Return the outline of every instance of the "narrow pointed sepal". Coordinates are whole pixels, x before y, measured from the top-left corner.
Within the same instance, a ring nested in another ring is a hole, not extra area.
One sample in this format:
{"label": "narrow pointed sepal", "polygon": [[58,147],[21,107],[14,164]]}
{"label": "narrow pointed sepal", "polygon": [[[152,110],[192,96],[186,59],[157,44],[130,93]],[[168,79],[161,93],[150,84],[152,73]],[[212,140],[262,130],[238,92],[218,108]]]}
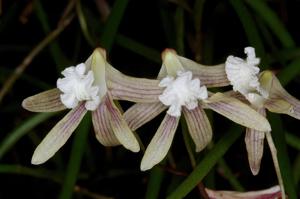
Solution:
{"label": "narrow pointed sepal", "polygon": [[106,78],[107,74],[106,73],[106,69],[108,66],[109,65],[106,60],[106,52],[104,49],[100,48],[96,48],[93,52],[91,56],[87,59],[85,63],[88,68],[89,69],[93,71],[94,75],[94,80],[93,84],[98,86],[97,87],[99,88],[98,93],[98,94],[101,100],[106,94],[107,92],[107,85]]}
{"label": "narrow pointed sepal", "polygon": [[230,97],[227,96],[221,93],[216,93],[206,100],[203,104],[204,105],[218,113],[237,123],[246,127],[254,129],[260,131],[271,131],[271,128],[269,123],[266,118],[261,115],[258,113],[252,108],[238,100],[234,98]]}
{"label": "narrow pointed sepal", "polygon": [[102,145],[107,146],[115,146],[120,145],[120,143],[116,137],[111,126],[110,119],[111,121],[110,113],[109,113],[105,103],[105,101],[103,101],[96,110],[92,112],[92,120],[96,137],[97,139]]}
{"label": "narrow pointed sepal", "polygon": [[265,107],[270,111],[272,112],[286,114],[297,119],[300,119],[300,101],[291,95],[284,89],[279,81],[275,75],[270,71],[265,71],[260,75],[264,77],[264,79],[269,79],[269,83],[271,81],[270,91],[269,96],[265,103]]}
{"label": "narrow pointed sepal", "polygon": [[115,105],[109,92],[105,98],[105,103],[110,114],[110,123],[113,131],[116,137],[121,144],[127,149],[132,151],[133,152],[138,152],[140,149],[139,143],[122,115],[120,111]]}
{"label": "narrow pointed sepal", "polygon": [[257,175],[258,174],[260,169],[261,161],[263,155],[264,145],[265,133],[261,131],[259,131],[252,129],[247,128],[246,130],[245,141],[248,157],[248,159],[251,171],[253,175]]}
{"label": "narrow pointed sepal", "polygon": [[26,109],[27,110],[34,112],[54,112],[66,109],[66,108],[62,103],[60,97],[61,92],[60,91],[60,90],[56,88],[54,89],[48,90],[35,95],[29,97],[23,100],[22,105],[22,107]]}
{"label": "narrow pointed sepal", "polygon": [[158,79],[161,79],[168,75],[171,76],[175,77],[176,76],[178,71],[183,71],[185,70],[180,61],[179,60],[177,53],[174,49],[171,49],[167,48],[161,53],[163,64],[162,62],[162,66],[158,76]]}
{"label": "narrow pointed sepal", "polygon": [[85,108],[83,103],[70,111],[64,118],[57,123],[42,141],[35,150],[32,158],[31,163],[36,165],[41,164],[45,162],[53,156],[67,141],[71,135],[77,127],[86,113],[87,111]]}
{"label": "narrow pointed sepal", "polygon": [[[245,141],[247,151],[248,159],[251,171],[253,175],[257,175],[259,172],[261,163],[262,155],[263,157],[264,146],[265,132],[259,131],[252,129],[247,128],[246,130]],[[264,108],[262,108],[257,110],[258,113],[265,117],[266,116],[266,112]]]}
{"label": "narrow pointed sepal", "polygon": [[147,148],[143,157],[142,160],[140,168],[143,171],[150,169],[155,165],[162,161],[167,154],[171,146],[172,141],[179,122],[179,117],[174,117],[167,114],[166,115],[158,129]]}
{"label": "narrow pointed sepal", "polygon": [[222,64],[211,66],[202,65],[184,57],[178,56],[178,58],[182,64],[185,69],[186,70],[190,71],[193,73],[193,77],[196,77],[200,79],[201,83],[207,87],[216,87],[227,86],[230,84],[225,71],[225,66],[226,65]]}
{"label": "narrow pointed sepal", "polygon": [[128,124],[131,130],[132,129],[134,131],[146,123],[150,121],[166,109],[168,107],[164,106],[161,102],[158,102],[154,103],[139,103],[135,104],[128,109],[124,114],[124,118]]}
{"label": "narrow pointed sepal", "polygon": [[108,86],[110,90],[110,92],[113,98],[119,100],[124,100],[139,103],[150,103],[157,102],[158,100],[158,96],[162,94],[164,88],[159,87],[159,80],[154,80],[143,78],[136,78],[125,75],[120,72],[112,67],[113,66],[109,66],[107,69],[108,73]]}
{"label": "narrow pointed sepal", "polygon": [[184,117],[185,117],[189,132],[195,144],[196,148],[196,152],[199,152],[207,146],[207,144],[211,141],[212,137],[212,129],[209,121],[203,109],[199,106],[193,110],[189,110],[185,108],[183,108]]}

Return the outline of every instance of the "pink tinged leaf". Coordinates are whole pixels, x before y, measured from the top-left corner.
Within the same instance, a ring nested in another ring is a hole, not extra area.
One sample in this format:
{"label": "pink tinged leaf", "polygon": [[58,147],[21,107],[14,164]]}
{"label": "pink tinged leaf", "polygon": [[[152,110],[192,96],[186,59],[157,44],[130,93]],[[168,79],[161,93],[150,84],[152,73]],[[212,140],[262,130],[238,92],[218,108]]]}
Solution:
{"label": "pink tinged leaf", "polygon": [[120,111],[115,105],[109,93],[108,94],[105,100],[105,104],[110,114],[110,123],[113,131],[116,137],[121,144],[127,149],[132,151],[133,152],[138,152],[140,149],[139,143],[131,130],[128,126],[127,122],[125,120]]}
{"label": "pink tinged leaf", "polygon": [[167,154],[169,150],[174,137],[175,132],[177,128],[179,121],[179,117],[174,117],[167,114],[166,115],[158,129],[147,148],[143,157],[142,160],[140,168],[143,171],[150,169],[155,165],[162,161]]}
{"label": "pink tinged leaf", "polygon": [[246,127],[254,129],[260,131],[270,131],[271,129],[270,125],[266,118],[247,105],[236,99],[231,97],[229,97],[221,93],[216,93],[209,98],[203,102],[203,105],[226,117],[231,120],[237,123]]}
{"label": "pink tinged leaf", "polygon": [[165,106],[160,102],[156,103],[138,103],[129,108],[124,114],[124,118],[128,124],[131,130],[132,129],[134,131],[146,123],[150,121],[166,109],[167,107]]}
{"label": "pink tinged leaf", "polygon": [[[270,91],[269,99],[266,100],[265,106],[268,110],[272,112],[286,114],[291,116],[297,119],[300,119],[300,101],[288,93],[282,86],[279,81],[273,73],[272,76],[272,83]],[[270,73],[272,72],[266,71]]]}
{"label": "pink tinged leaf", "polygon": [[[263,155],[264,147],[265,132],[259,131],[252,129],[247,128],[246,131],[245,142],[248,155],[248,159],[251,171],[253,175],[257,175],[260,169],[261,161]],[[266,113],[265,114],[265,109],[261,108],[263,109],[259,109],[258,112],[265,117]]]}
{"label": "pink tinged leaf", "polygon": [[207,86],[208,87],[217,87],[226,86],[230,84],[225,71],[225,65],[221,64],[213,66],[207,66],[199,64],[191,60],[184,57],[178,56],[179,59],[185,69],[190,71],[193,73],[193,77],[196,77],[200,79],[201,83],[202,84]]}
{"label": "pink tinged leaf", "polygon": [[212,137],[212,129],[209,121],[203,109],[199,106],[198,107],[192,110],[187,110],[189,109],[183,108],[183,110],[184,116],[186,120],[189,132],[196,146],[196,152],[199,152],[207,146],[207,144],[211,141]]}
{"label": "pink tinged leaf", "polygon": [[246,192],[226,191],[219,191],[213,190],[206,188],[205,189],[210,199],[271,199],[280,198],[281,194],[280,187],[277,185],[270,188],[263,190],[254,191]]}
{"label": "pink tinged leaf", "polygon": [[83,103],[78,106],[70,111],[64,118],[57,123],[42,141],[35,150],[32,158],[31,163],[36,165],[41,164],[45,162],[53,156],[67,141],[71,135],[77,127],[87,111],[85,108]]}
{"label": "pink tinged leaf", "polygon": [[158,100],[158,96],[161,95],[164,89],[158,86],[159,82],[159,80],[154,80],[143,78],[136,78],[128,76],[125,75],[120,72],[112,67],[113,66],[109,66],[107,70],[108,70],[108,85],[111,94],[114,99],[130,101],[140,103],[150,103],[157,102]]}
{"label": "pink tinged leaf", "polygon": [[105,103],[105,101],[103,101],[96,110],[92,112],[92,119],[93,125],[97,140],[103,145],[106,146],[115,146],[120,145],[120,143],[116,137],[111,126],[110,122],[111,118]]}
{"label": "pink tinged leaf", "polygon": [[66,108],[62,103],[60,97],[61,91],[60,93],[59,89],[55,88],[56,89],[53,89],[46,91],[40,93],[27,98],[23,100],[22,105],[24,109],[34,112],[54,112],[66,109]]}

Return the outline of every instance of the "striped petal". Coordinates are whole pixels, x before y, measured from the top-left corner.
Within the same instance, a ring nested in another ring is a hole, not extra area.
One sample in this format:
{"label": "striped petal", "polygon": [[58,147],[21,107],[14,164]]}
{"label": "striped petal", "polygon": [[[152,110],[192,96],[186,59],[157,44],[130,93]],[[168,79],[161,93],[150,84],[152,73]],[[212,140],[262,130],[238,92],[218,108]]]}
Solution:
{"label": "striped petal", "polygon": [[179,122],[179,117],[174,117],[167,114],[166,115],[164,119],[158,129],[147,148],[143,157],[142,160],[140,168],[143,171],[150,169],[155,165],[162,161],[167,154],[170,148],[176,130]]}
{"label": "striped petal", "polygon": [[261,75],[264,79],[268,79],[272,82],[271,85],[269,97],[270,98],[266,100],[265,106],[268,110],[272,112],[286,114],[291,116],[297,119],[300,119],[300,101],[291,95],[284,89],[275,75],[270,71],[264,71]]}
{"label": "striped petal", "polygon": [[[261,161],[263,155],[264,147],[265,132],[259,131],[252,129],[247,128],[246,131],[245,142],[248,155],[248,159],[251,171],[253,175],[257,175],[260,169]],[[263,108],[261,109],[259,109],[258,112],[265,117],[266,115],[265,109]]]}
{"label": "striped petal", "polygon": [[189,132],[196,146],[196,152],[199,152],[206,147],[209,142],[211,141],[212,137],[212,129],[209,121],[203,109],[199,106],[193,110],[189,110],[185,108],[183,108],[183,112],[186,120]]}
{"label": "striped petal", "polygon": [[233,121],[237,123],[246,127],[261,131],[270,131],[271,129],[270,125],[266,118],[261,115],[258,113],[253,109],[247,105],[236,99],[231,97],[229,97],[221,93],[216,93],[206,100],[203,104],[205,106],[224,116]]}
{"label": "striped petal", "polygon": [[62,103],[60,97],[61,91],[60,93],[59,89],[55,88],[56,89],[53,89],[46,91],[40,93],[27,98],[23,100],[22,105],[24,109],[34,112],[54,112],[66,109],[66,108]]}
{"label": "striped petal", "polygon": [[[110,123],[111,117],[106,106],[105,101],[103,101],[96,110],[92,112],[92,120],[97,140],[103,145],[106,146],[115,146],[120,145],[120,143],[116,137],[114,133]],[[106,97],[103,98],[106,99]]]}
{"label": "striped petal", "polygon": [[127,110],[124,114],[124,118],[128,124],[131,130],[132,129],[134,131],[146,123],[150,121],[158,115],[167,108],[167,107],[162,104],[161,102],[156,102],[158,103],[139,103],[135,104]]}
{"label": "striped petal", "polygon": [[35,150],[32,158],[31,163],[36,165],[41,164],[45,162],[53,156],[67,141],[71,135],[77,127],[87,111],[85,108],[83,103],[78,106],[70,111],[62,120],[57,123],[42,141]]}
{"label": "striped petal", "polygon": [[108,85],[110,89],[111,94],[114,99],[130,101],[135,102],[146,103],[150,103],[157,102],[158,100],[158,96],[161,95],[164,89],[158,86],[159,82],[159,80],[154,80],[143,78],[136,78],[125,75],[120,72],[112,67],[113,66],[109,66],[108,68],[107,66],[108,74]]}
{"label": "striped petal", "polygon": [[253,175],[257,175],[260,169],[261,161],[263,154],[264,147],[264,143],[265,133],[261,131],[259,131],[252,129],[246,128],[246,132],[245,139],[246,146],[250,168]]}
{"label": "striped petal", "polygon": [[133,133],[128,126],[119,109],[117,108],[112,100],[112,98],[108,92],[107,97],[107,99],[105,99],[105,104],[110,114],[110,123],[113,131],[116,137],[121,144],[127,149],[132,151],[133,152],[138,152],[140,149],[139,143]]}
{"label": "striped petal", "polygon": [[200,78],[201,84],[208,86],[206,87],[215,87],[228,86],[229,84],[225,70],[225,66],[226,65],[222,64],[211,66],[202,65],[184,57],[178,56],[178,58],[186,70],[192,71],[194,77]]}

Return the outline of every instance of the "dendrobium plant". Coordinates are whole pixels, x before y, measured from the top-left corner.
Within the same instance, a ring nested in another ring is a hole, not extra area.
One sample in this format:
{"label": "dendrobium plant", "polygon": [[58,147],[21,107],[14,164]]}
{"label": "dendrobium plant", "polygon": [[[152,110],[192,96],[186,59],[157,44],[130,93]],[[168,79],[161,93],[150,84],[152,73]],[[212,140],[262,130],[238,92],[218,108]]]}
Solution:
{"label": "dendrobium plant", "polygon": [[163,63],[158,78],[160,81],[159,86],[164,88],[163,93],[157,97],[157,102],[153,103],[137,103],[123,114],[130,127],[134,130],[138,128],[145,123],[149,121],[164,110],[168,108],[167,113],[146,150],[141,163],[141,170],[148,170],[161,161],[166,155],[170,147],[182,113],[186,120],[189,132],[195,144],[197,152],[201,151],[211,141],[212,135],[212,129],[203,108],[209,108],[219,113],[235,122],[250,128],[260,130],[264,129],[270,131],[270,126],[266,119],[250,107],[236,99],[225,95],[221,93],[212,94],[207,91],[207,86],[211,87],[216,86],[224,86],[228,84],[226,77],[224,65],[221,65],[209,67],[198,64],[192,61],[177,55],[175,51],[171,49],[166,49],[162,54]]}
{"label": "dendrobium plant", "polygon": [[[229,95],[234,96],[242,100],[247,102],[255,109],[265,117],[267,108],[270,112],[287,114],[297,119],[300,119],[300,101],[289,94],[281,85],[279,81],[271,71],[264,71],[260,73],[259,72],[258,64],[260,63],[260,59],[256,57],[254,48],[246,46],[245,51],[248,57],[244,60],[240,58],[232,56],[228,56],[225,66],[226,73],[231,85],[233,86],[233,90],[239,93],[233,93],[229,92]],[[247,127],[245,141],[248,154],[248,158],[251,170],[254,175],[258,174],[263,153],[263,147],[265,135],[266,135],[268,143],[270,147],[276,171],[279,178],[280,185],[284,188],[281,182],[281,176],[277,160],[276,149],[273,143],[270,131],[257,131],[259,130]],[[282,190],[283,194],[284,190]]]}
{"label": "dendrobium plant", "polygon": [[[157,86],[159,82],[158,80],[150,80],[142,78],[135,78],[126,76],[115,69],[106,61],[106,54],[104,49],[97,48],[85,63],[80,64],[66,68],[61,74],[65,77],[57,79],[57,88],[49,90],[27,98],[23,101],[22,106],[26,109],[35,112],[52,112],[67,109],[71,109],[69,113],[59,122],[53,128],[42,141],[35,150],[32,159],[32,164],[42,164],[50,158],[65,144],[88,110],[92,112],[92,120],[96,137],[100,143],[106,146],[111,146],[122,145],[129,150],[137,153],[140,149],[139,143],[128,126],[120,111],[113,102],[114,98],[125,100],[129,100],[135,102],[151,102],[157,100],[151,94],[157,95],[162,93],[162,89]],[[145,88],[152,90],[145,98]],[[143,100],[140,99],[143,95]]]}

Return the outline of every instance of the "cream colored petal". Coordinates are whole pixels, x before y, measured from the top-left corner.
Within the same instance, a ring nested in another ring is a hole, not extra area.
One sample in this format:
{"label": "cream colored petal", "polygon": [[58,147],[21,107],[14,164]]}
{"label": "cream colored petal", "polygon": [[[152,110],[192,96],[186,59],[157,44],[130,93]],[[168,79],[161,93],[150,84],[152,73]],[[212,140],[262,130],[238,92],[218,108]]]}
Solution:
{"label": "cream colored petal", "polygon": [[261,131],[270,131],[271,129],[270,125],[266,118],[261,115],[258,113],[252,108],[238,100],[234,98],[230,97],[227,96],[221,93],[216,93],[206,100],[203,104],[209,108],[235,122],[246,127],[255,129]]}
{"label": "cream colored petal", "polygon": [[209,121],[203,109],[199,106],[193,110],[189,110],[185,108],[183,108],[183,112],[186,120],[189,132],[196,146],[196,152],[199,152],[206,147],[209,142],[211,141],[212,137],[212,129]]}
{"label": "cream colored petal", "polygon": [[111,66],[110,65],[107,69],[108,73],[108,84],[110,91],[111,94],[114,99],[131,101],[133,102],[148,103],[157,102],[158,100],[158,96],[162,94],[164,88],[159,87],[159,80],[154,80],[143,78],[137,78],[128,76],[123,74]]}
{"label": "cream colored petal", "polygon": [[113,146],[120,145],[120,143],[116,137],[111,126],[110,122],[111,118],[105,103],[105,101],[103,101],[96,110],[92,112],[92,120],[95,133],[97,139],[102,145],[107,146]]}
{"label": "cream colored petal", "polygon": [[229,84],[225,70],[225,66],[226,65],[222,64],[211,66],[202,65],[184,57],[178,56],[177,56],[180,61],[185,69],[190,71],[193,73],[193,77],[196,77],[200,79],[201,83],[202,84],[208,87],[215,87],[228,86]]}
{"label": "cream colored petal", "polygon": [[260,75],[265,77],[265,79],[269,79],[272,78],[272,82],[270,88],[270,92],[269,97],[266,102],[265,106],[269,111],[277,113],[281,113],[289,115],[297,119],[300,119],[300,101],[288,93],[282,86],[279,81],[273,73],[269,71],[266,71]]}
{"label": "cream colored petal", "polygon": [[66,109],[66,108],[62,103],[60,97],[61,91],[60,93],[59,89],[55,88],[29,97],[23,100],[22,104],[23,108],[33,112],[54,112]]}
{"label": "cream colored petal", "polygon": [[61,120],[57,123],[42,141],[35,150],[32,158],[31,163],[36,165],[41,164],[45,162],[53,156],[67,141],[71,135],[77,127],[87,111],[84,106],[84,104],[80,104],[80,105],[73,109]]}
{"label": "cream colored petal", "polygon": [[140,168],[143,171],[150,169],[155,165],[162,161],[167,154],[170,148],[176,130],[179,122],[179,117],[173,117],[167,114],[166,115],[158,129],[147,148],[143,157],[142,160]]}
{"label": "cream colored petal", "polygon": [[139,103],[135,104],[128,109],[124,114],[124,118],[128,124],[131,130],[132,129],[134,131],[146,123],[150,121],[166,109],[167,107],[162,104],[161,102],[156,102],[158,103]]}
{"label": "cream colored petal", "polygon": [[119,109],[117,108],[112,100],[112,98],[108,92],[108,95],[107,95],[109,99],[105,100],[105,103],[110,114],[110,123],[113,131],[116,137],[121,144],[127,149],[132,151],[133,152],[138,152],[140,149],[139,143],[133,133],[128,126],[128,125],[121,113]]}

